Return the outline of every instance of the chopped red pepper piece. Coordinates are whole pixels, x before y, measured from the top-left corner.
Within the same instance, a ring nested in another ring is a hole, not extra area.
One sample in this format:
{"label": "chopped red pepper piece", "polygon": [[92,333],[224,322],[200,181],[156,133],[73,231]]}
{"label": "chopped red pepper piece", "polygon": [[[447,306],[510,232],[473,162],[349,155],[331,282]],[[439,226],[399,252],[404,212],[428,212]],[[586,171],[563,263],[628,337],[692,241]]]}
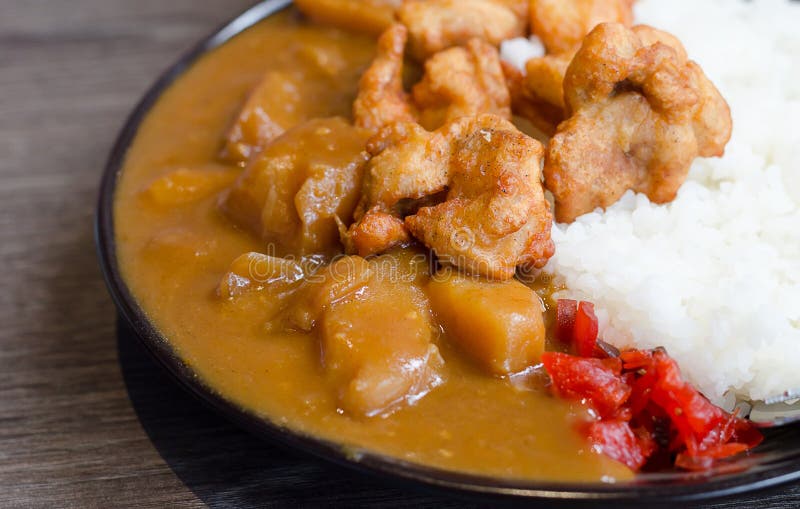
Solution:
{"label": "chopped red pepper piece", "polygon": [[657,374],[657,380],[652,389],[651,397],[654,402],[666,410],[690,454],[698,454],[703,449],[702,445],[710,434],[725,426],[728,420],[727,414],[722,410],[711,403],[689,384],[683,381],[676,363],[661,350],[653,352],[654,370]]}
{"label": "chopped red pepper piece", "polygon": [[557,394],[562,397],[568,399],[588,401],[599,416],[604,417],[614,416],[628,397],[631,390],[620,377],[622,364],[618,359],[604,359],[582,358],[556,352],[547,352],[542,355],[542,361],[545,368],[552,378],[553,386]]}
{"label": "chopped red pepper piece", "polygon": [[578,305],[577,301],[569,299],[560,299],[557,301],[556,324],[556,337],[560,342],[569,343],[572,341]]}
{"label": "chopped red pepper piece", "polygon": [[569,299],[559,299],[557,303],[556,322],[556,337],[559,341],[572,345],[572,352],[582,357],[590,357],[594,355],[597,341],[598,329],[598,321],[594,312],[594,304],[587,302],[579,302]]}
{"label": "chopped red pepper piece", "polygon": [[675,465],[686,470],[706,470],[713,467],[716,461],[722,459],[747,451],[750,447],[745,444],[734,442],[716,445],[700,454],[692,455],[687,451],[680,453],[676,456]]}
{"label": "chopped red pepper piece", "polygon": [[735,418],[733,427],[734,429],[731,439],[748,446],[748,448],[753,448],[760,444],[763,441],[764,437],[758,429],[749,421],[739,418]]}
{"label": "chopped red pepper piece", "polygon": [[590,442],[596,450],[626,465],[633,470],[639,470],[645,463],[651,451],[649,443],[643,444],[627,422],[611,420],[595,422],[590,425],[588,433]]}
{"label": "chopped red pepper piece", "polygon": [[598,321],[594,312],[594,305],[588,302],[580,302],[577,311],[575,318],[573,334],[573,341],[578,355],[584,357],[589,357],[593,356],[597,340],[598,330]]}
{"label": "chopped red pepper piece", "polygon": [[653,363],[653,357],[651,351],[641,350],[626,350],[620,353],[620,359],[622,360],[625,370],[635,371],[641,368],[645,368],[649,369]]}

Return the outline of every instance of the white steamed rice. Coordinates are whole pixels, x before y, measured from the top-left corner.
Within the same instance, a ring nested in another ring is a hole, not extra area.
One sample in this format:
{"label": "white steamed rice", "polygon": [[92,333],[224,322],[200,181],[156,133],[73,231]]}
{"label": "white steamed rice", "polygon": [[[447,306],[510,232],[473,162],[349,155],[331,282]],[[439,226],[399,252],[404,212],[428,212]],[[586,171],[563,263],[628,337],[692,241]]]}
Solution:
{"label": "white steamed rice", "polygon": [[[607,210],[586,214],[570,225],[560,224],[552,228],[557,252],[546,269],[562,277],[568,288],[561,296],[595,301],[603,338],[616,345],[649,348],[663,345],[679,363],[685,376],[715,402],[722,403],[726,391],[758,399],[800,387],[800,145],[800,3],[781,0],[732,1],[728,0],[638,0],[635,20],[672,32],[683,41],[692,59],[697,60],[730,103],[734,121],[733,135],[723,158],[697,159],[675,202],[655,206],[643,195],[629,193]],[[541,48],[520,39],[503,43],[503,58],[518,65]]]}

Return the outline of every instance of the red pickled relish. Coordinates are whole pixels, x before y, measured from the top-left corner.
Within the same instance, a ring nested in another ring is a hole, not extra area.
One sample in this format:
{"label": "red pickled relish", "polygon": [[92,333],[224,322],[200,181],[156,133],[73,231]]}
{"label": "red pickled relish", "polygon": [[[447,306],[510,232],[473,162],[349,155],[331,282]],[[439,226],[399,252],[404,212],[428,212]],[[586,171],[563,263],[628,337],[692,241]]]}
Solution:
{"label": "red pickled relish", "polygon": [[651,458],[668,455],[676,467],[691,470],[703,470],[711,468],[720,460],[751,449],[763,440],[761,433],[748,421],[726,412],[709,401],[682,377],[676,362],[663,349],[621,351],[619,358],[609,358],[597,346],[598,327],[592,303],[558,300],[556,336],[560,341],[569,343],[575,355],[553,352],[543,353],[542,362],[552,381],[552,391],[559,397],[584,403],[593,409],[596,420],[584,426],[584,430],[593,448],[637,471],[643,468]]}

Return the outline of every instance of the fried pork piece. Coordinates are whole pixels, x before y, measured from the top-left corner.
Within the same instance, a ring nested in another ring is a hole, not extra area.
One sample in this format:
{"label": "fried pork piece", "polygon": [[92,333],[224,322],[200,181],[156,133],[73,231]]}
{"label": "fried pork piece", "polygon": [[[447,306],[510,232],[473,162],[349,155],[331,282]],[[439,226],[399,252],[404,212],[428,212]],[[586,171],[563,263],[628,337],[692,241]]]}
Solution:
{"label": "fried pork piece", "polygon": [[492,115],[483,115],[476,117],[462,117],[433,132],[427,132],[416,124],[394,124],[382,130],[370,143],[368,150],[374,154],[366,169],[362,198],[352,230],[376,213],[388,213],[399,217],[403,215],[401,208],[406,202],[443,195],[443,202],[422,206],[404,219],[406,227],[414,237],[436,252],[441,262],[459,267],[470,273],[501,279],[512,278],[517,265],[542,267],[554,251],[550,237],[551,215],[540,184],[540,164],[543,151],[540,143],[521,133],[508,121]]}
{"label": "fried pork piece", "polygon": [[562,112],[564,108],[563,79],[573,55],[571,52],[567,54],[553,54],[531,59],[526,64],[526,83],[529,90],[534,92],[544,103],[551,105]]}
{"label": "fried pork piece", "polygon": [[386,250],[387,246],[402,246],[411,243],[411,237],[402,219],[389,213],[383,212],[376,207],[362,216],[360,221],[354,224],[348,232],[346,228],[340,229],[340,234],[347,253],[354,253],[363,257],[381,253]]}
{"label": "fried pork piece", "polygon": [[419,123],[427,129],[435,129],[452,119],[484,113],[490,113],[506,119],[511,119],[510,97],[501,66],[498,52],[495,47],[480,39],[472,39],[463,47],[454,47],[437,53],[426,61],[424,78],[413,87],[414,101],[419,111]]}
{"label": "fried pork piece", "polygon": [[310,278],[305,287],[298,290],[299,301],[295,308],[300,328],[317,332],[321,343],[322,363],[326,374],[338,388],[338,398],[341,408],[351,415],[362,417],[385,415],[419,399],[443,381],[440,371],[444,363],[434,342],[435,330],[430,315],[428,299],[421,288],[419,280],[427,278],[428,272],[424,257],[415,260],[411,252],[404,251],[368,260],[355,256],[343,257]]}
{"label": "fried pork piece", "polygon": [[339,250],[337,218],[350,218],[358,199],[363,168],[368,156],[363,150],[369,135],[368,131],[350,125],[343,119],[337,118],[311,120],[292,129],[274,141],[255,157],[221,200],[221,208],[232,220],[261,237],[265,243],[274,244],[279,255],[334,254]]}
{"label": "fried pork piece", "polygon": [[444,169],[449,180],[447,198],[443,203],[430,207],[423,207],[414,215],[406,217],[405,222],[412,235],[434,250],[442,262],[457,266],[471,273],[501,279],[512,278],[517,265],[543,266],[553,253],[554,248],[550,238],[551,216],[540,182],[540,164],[543,153],[541,144],[520,132],[508,122],[489,114],[474,118],[466,118],[450,124],[452,155]]}
{"label": "fried pork piece", "polygon": [[696,63],[687,60],[685,50],[674,37],[649,27],[627,28],[620,24],[600,24],[587,37],[567,70],[564,87],[566,107],[571,117],[560,125],[548,148],[544,170],[546,186],[555,196],[556,220],[568,223],[580,215],[613,204],[629,189],[646,194],[653,202],[664,203],[672,200],[685,179],[692,161],[698,156],[721,156],[730,136],[732,123],[727,103]]}
{"label": "fried pork piece", "polygon": [[[402,202],[411,200],[419,202],[444,190],[447,183],[446,178],[437,167],[439,160],[448,150],[447,141],[443,135],[433,136],[415,122],[398,122],[385,126],[367,143],[367,150],[373,160],[380,154],[377,171],[364,171],[361,199],[354,213],[354,221],[347,232],[339,232],[347,252],[364,256],[381,253],[393,247],[408,243],[411,237],[402,218]],[[396,167],[401,171],[391,171]]]}
{"label": "fried pork piece", "polygon": [[415,120],[409,98],[403,87],[403,63],[404,49],[407,38],[407,30],[402,24],[393,24],[381,35],[378,42],[377,55],[370,66],[360,79],[358,95],[353,105],[353,115],[356,126],[376,130],[385,125],[400,121],[410,122]]}
{"label": "fried pork piece", "polygon": [[484,41],[477,39],[468,40],[465,47],[450,48],[434,55],[426,62],[424,77],[414,86],[412,98],[404,91],[402,78],[404,47],[408,31],[403,25],[395,24],[382,34],[379,40],[377,56],[362,77],[359,86],[359,92],[352,109],[356,125],[375,130],[395,122],[413,122],[419,120],[427,129],[434,129],[453,119],[463,116],[472,116],[482,113],[491,113],[510,119],[510,100],[497,49]]}
{"label": "fried pork piece", "polygon": [[543,56],[530,59],[526,62],[524,74],[507,64],[504,68],[512,96],[512,108],[516,114],[531,121],[543,133],[552,136],[558,125],[565,117],[565,106],[563,94],[563,81],[565,73],[583,38],[597,25],[604,22],[618,22],[629,26],[632,22],[632,0],[532,0],[530,10],[532,32],[542,41],[547,53]]}
{"label": "fried pork piece", "polygon": [[612,22],[619,23],[629,26],[633,23],[632,0],[530,0],[530,15],[531,31],[541,40],[549,54],[573,53],[587,34],[600,23]]}
{"label": "fried pork piece", "polygon": [[531,69],[525,74],[508,62],[503,62],[502,67],[510,95],[512,111],[517,115],[528,120],[538,129],[547,136],[552,136],[555,132],[557,126],[564,118],[563,89],[563,75],[570,61],[560,55],[554,55],[531,59],[525,65]]}
{"label": "fried pork piece", "polygon": [[364,32],[377,35],[390,26],[394,21],[396,11],[403,0],[295,0],[295,4],[300,11],[314,20],[322,24],[334,26],[351,31]]}
{"label": "fried pork piece", "polygon": [[493,45],[497,45],[503,40],[524,35],[527,24],[527,1],[521,0],[405,0],[398,12],[398,18],[410,31],[410,52],[413,57],[421,61],[433,54],[448,48],[465,44],[473,38],[480,38]]}

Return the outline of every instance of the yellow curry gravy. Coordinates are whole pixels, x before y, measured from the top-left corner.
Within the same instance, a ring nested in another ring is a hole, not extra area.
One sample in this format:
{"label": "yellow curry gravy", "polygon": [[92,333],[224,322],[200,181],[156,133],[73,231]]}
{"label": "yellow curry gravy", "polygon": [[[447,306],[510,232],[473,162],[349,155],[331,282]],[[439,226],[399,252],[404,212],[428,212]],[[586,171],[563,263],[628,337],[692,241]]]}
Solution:
{"label": "yellow curry gravy", "polygon": [[[374,41],[367,37],[309,24],[290,10],[260,23],[201,59],[164,93],[143,123],[129,151],[115,197],[116,244],[123,276],[136,299],[169,343],[210,388],[249,411],[297,431],[415,462],[465,472],[510,478],[574,481],[629,478],[632,474],[622,466],[594,452],[571,424],[580,410],[549,396],[546,391],[484,373],[449,345],[446,336],[437,340],[444,362],[444,382],[415,403],[384,417],[358,418],[337,410],[336,391],[321,371],[319,342],[313,333],[284,332],[264,325],[273,307],[278,307],[286,295],[275,293],[230,302],[217,296],[218,282],[241,253],[265,250],[263,240],[237,227],[218,210],[219,197],[243,169],[220,161],[222,137],[252,88],[268,70],[288,73],[298,80],[314,80],[326,59],[339,58],[336,85],[327,87],[322,97],[315,87],[297,87],[313,116],[349,115],[359,76],[373,57]],[[169,190],[181,184],[182,172],[199,172],[208,177],[187,183],[172,199]],[[374,320],[391,322],[394,317],[377,312]]]}

